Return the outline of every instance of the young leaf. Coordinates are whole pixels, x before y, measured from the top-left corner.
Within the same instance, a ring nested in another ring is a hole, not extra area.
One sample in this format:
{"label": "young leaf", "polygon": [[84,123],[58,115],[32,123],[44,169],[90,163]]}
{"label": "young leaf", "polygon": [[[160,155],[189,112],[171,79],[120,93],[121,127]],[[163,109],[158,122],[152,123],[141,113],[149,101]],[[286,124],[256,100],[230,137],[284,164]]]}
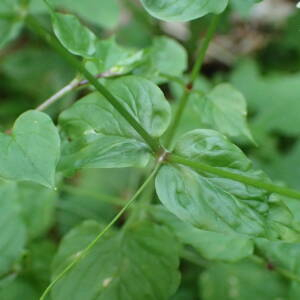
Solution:
{"label": "young leaf", "polygon": [[166,74],[174,76],[181,76],[187,67],[187,55],[186,51],[181,44],[174,40],[170,38],[161,36],[163,37],[156,37],[153,42],[153,43],[149,48],[145,49],[145,61],[140,67],[135,70],[136,73],[145,76],[151,80],[158,82],[163,82],[167,80],[159,75],[162,74]]}
{"label": "young leaf", "polygon": [[[90,300],[94,299],[103,300],[109,299],[114,300],[130,300],[134,299],[167,300],[175,291],[179,282],[179,274],[177,270],[179,262],[179,248],[177,242],[166,228],[148,223],[143,223],[124,231],[106,236],[94,246],[86,256],[80,261],[54,286],[52,294],[54,299],[66,299],[70,298],[75,300],[80,299]],[[87,226],[84,231],[80,227],[75,231],[71,232],[73,238],[66,236],[62,243],[55,259],[54,270],[55,274],[74,258],[78,252],[74,252],[82,245],[83,233],[92,238],[94,232],[88,232]]]}
{"label": "young leaf", "polygon": [[[78,102],[60,115],[60,122],[62,129],[72,141],[66,145],[61,164],[62,168],[73,169],[86,167],[91,168],[114,168],[136,166],[142,167],[148,163],[151,151],[141,138],[125,119],[123,119],[115,109],[98,93],[92,93]],[[107,83],[107,87],[123,104],[132,115],[144,128],[152,137],[158,138],[165,132],[170,120],[170,109],[169,105],[160,89],[151,82],[145,79],[134,76],[128,76],[111,81]]]}
{"label": "young leaf", "polygon": [[[201,229],[224,233],[238,233],[255,236],[278,238],[294,239],[297,235],[292,228],[292,217],[288,210],[279,199],[270,200],[270,196],[266,191],[246,185],[242,183],[204,173],[198,173],[190,168],[168,163],[160,169],[156,179],[156,189],[161,202],[173,213],[181,219]],[[264,173],[253,168],[251,163],[238,147],[232,144],[222,135],[212,130],[194,130],[184,135],[177,143],[174,152],[193,161],[204,163],[236,173],[243,174],[264,181],[270,181]]]}
{"label": "young leaf", "polygon": [[91,72],[97,74],[110,70],[111,72],[124,73],[129,71],[137,65],[139,65],[143,60],[143,51],[137,51],[133,49],[129,49],[121,46],[116,42],[115,37],[110,38],[105,40],[97,40],[95,46],[96,44],[96,50],[95,54],[93,58],[87,61],[86,65]]}
{"label": "young leaf", "polygon": [[227,262],[235,262],[251,255],[254,247],[252,239],[241,235],[233,234],[224,234],[208,231],[201,230],[188,223],[182,221],[162,207],[157,206],[151,209],[151,213],[155,219],[170,228],[171,231],[175,233],[178,239],[184,244],[192,246],[205,258],[209,260],[215,260]]}
{"label": "young leaf", "polygon": [[0,182],[0,228],[3,228],[0,238],[0,277],[11,271],[14,265],[18,259],[20,259],[23,253],[26,240],[26,229],[21,213],[21,209],[20,204],[17,197],[16,190],[16,185],[12,183],[8,183]]}
{"label": "young leaf", "polygon": [[11,136],[0,133],[0,177],[11,180],[20,181],[33,181],[48,187],[55,187],[55,170],[60,154],[60,139],[57,130],[52,121],[46,114],[35,111],[29,111],[22,114],[16,121],[14,125],[13,131]]}
{"label": "young leaf", "polygon": [[52,20],[54,32],[57,37],[64,47],[73,54],[81,56],[87,58],[92,57],[96,50],[95,44],[96,36],[86,27],[81,24],[76,16],[57,13],[52,12]]}
{"label": "young leaf", "polygon": [[199,18],[210,13],[214,13],[217,14],[222,12],[226,7],[228,3],[228,0],[141,0],[141,2],[145,8],[153,17],[167,21],[173,21],[184,22]]}
{"label": "young leaf", "polygon": [[242,94],[229,84],[220,84],[207,94],[205,98],[198,101],[204,101],[204,104],[199,103],[202,107],[201,113],[200,117],[203,123],[215,129],[232,138],[245,138],[251,142],[253,142],[253,138],[247,124],[246,120],[247,112],[246,101]]}
{"label": "young leaf", "polygon": [[201,299],[206,300],[231,300],[235,299],[250,300],[254,299],[259,300],[287,299],[287,286],[278,273],[269,271],[269,270],[248,260],[242,262],[237,264],[213,264],[208,270],[201,274],[200,281],[200,289]]}

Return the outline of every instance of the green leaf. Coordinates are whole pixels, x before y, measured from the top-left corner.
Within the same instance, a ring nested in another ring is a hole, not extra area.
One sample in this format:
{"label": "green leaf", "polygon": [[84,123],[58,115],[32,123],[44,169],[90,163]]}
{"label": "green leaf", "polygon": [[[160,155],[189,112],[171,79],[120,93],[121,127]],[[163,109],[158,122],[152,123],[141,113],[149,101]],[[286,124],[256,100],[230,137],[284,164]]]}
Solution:
{"label": "green leaf", "polygon": [[287,299],[292,300],[298,300],[300,296],[300,283],[296,281],[292,281],[291,284],[291,285],[289,293],[289,298]]}
{"label": "green leaf", "polygon": [[[124,231],[118,233],[107,235],[94,246],[87,255],[72,268],[55,286],[52,293],[53,298],[58,300],[71,298],[75,300],[83,299],[87,300],[94,299],[128,300],[139,299],[167,300],[175,291],[179,282],[179,275],[177,270],[179,262],[178,256],[179,252],[179,248],[177,242],[166,228],[160,226],[143,223]],[[54,261],[54,275],[60,270],[78,254],[79,245],[86,244],[88,239],[95,235],[95,230],[85,223],[65,237],[59,249],[57,256]]]}
{"label": "green leaf", "polygon": [[7,273],[11,272],[17,262],[21,257],[23,253],[27,236],[26,229],[21,213],[21,208],[18,199],[16,191],[16,185],[12,183],[6,183],[0,182],[0,228],[3,228],[0,238],[0,277],[7,274]]}
{"label": "green leaf", "polygon": [[243,17],[248,17],[249,15],[250,10],[252,6],[256,3],[260,1],[261,0],[231,0],[231,4],[233,8],[234,9]]}
{"label": "green leaf", "polygon": [[120,19],[121,11],[120,6],[117,0],[89,0],[85,1],[77,0],[67,0],[66,6],[72,10],[77,13],[85,19],[89,21],[99,25],[105,28],[111,29],[117,25]]}
{"label": "green leaf", "polygon": [[[92,93],[78,102],[60,115],[60,124],[63,130],[71,141],[65,147],[61,163],[61,167],[65,169],[88,168],[101,168],[140,167],[144,166],[149,162],[150,154],[150,149],[136,132],[103,97],[98,93]],[[170,120],[170,109],[169,105],[160,89],[151,82],[145,79],[134,76],[128,76],[111,81],[107,83],[107,87],[111,92],[117,98],[152,137],[158,138],[165,132]]]}
{"label": "green leaf", "polygon": [[131,71],[135,66],[140,64],[143,60],[144,51],[137,51],[133,49],[129,49],[121,46],[116,42],[115,37],[110,38],[105,40],[96,40],[96,50],[95,54],[93,58],[87,61],[86,65],[91,72],[95,74],[102,73],[109,70],[113,73],[114,72],[123,73]]}
{"label": "green leaf", "polygon": [[0,5],[0,48],[4,46],[18,35],[22,26],[23,20],[26,13],[26,6],[19,0],[1,0]]}
{"label": "green leaf", "polygon": [[[198,173],[187,167],[170,163],[165,165],[160,169],[156,179],[156,189],[159,197],[164,206],[182,220],[190,223],[200,229],[224,233],[235,233],[272,238],[296,239],[298,235],[292,227],[292,216],[280,200],[263,190],[249,186],[239,182],[204,173]],[[185,135],[177,142],[174,152],[192,161],[204,163],[236,173],[246,175],[262,181],[270,181],[264,173],[253,168],[252,164],[238,147],[232,144],[222,135],[212,130],[193,130]]]}
{"label": "green leaf", "polygon": [[81,24],[76,16],[57,13],[52,13],[52,20],[54,32],[57,37],[62,44],[67,50],[76,55],[79,55],[86,58],[92,57],[96,50],[95,42],[97,37],[86,27]]}
{"label": "green leaf", "polygon": [[0,177],[11,180],[20,181],[33,181],[48,187],[55,187],[55,170],[60,154],[60,140],[57,130],[52,121],[46,114],[35,111],[29,111],[22,114],[16,121],[14,125],[13,131],[11,136],[1,133],[0,134]]}
{"label": "green leaf", "polygon": [[[102,27],[106,29],[113,29],[113,27],[117,26],[120,20],[121,12],[120,6],[118,0],[88,0],[84,1],[78,0],[48,0],[52,5],[61,10],[71,12],[79,16],[88,22],[91,22]],[[40,0],[31,0],[31,10],[35,13],[44,13],[47,9],[45,4]]]}
{"label": "green leaf", "polygon": [[202,107],[200,117],[203,123],[214,129],[218,130],[229,137],[236,138],[245,138],[250,141],[254,142],[246,120],[247,112],[246,101],[242,94],[229,84],[221,84],[216,87],[202,99],[198,99],[199,103]]}
{"label": "green leaf", "polygon": [[0,299],[11,300],[21,299],[24,300],[38,300],[40,295],[40,291],[36,289],[36,286],[31,282],[27,279],[22,277],[19,277],[14,280],[8,284],[3,286],[4,287],[0,286]]}
{"label": "green leaf", "polygon": [[171,0],[141,0],[141,2],[145,8],[153,17],[167,21],[173,21],[184,22],[199,18],[207,14],[212,13],[218,14],[222,12],[226,7],[228,3],[228,0]]}
{"label": "green leaf", "polygon": [[300,131],[300,121],[299,117],[300,109],[299,95],[300,91],[300,74],[276,74],[264,75],[260,74],[258,66],[252,60],[247,60],[239,64],[232,74],[231,79],[232,84],[241,91],[246,98],[250,109],[255,112],[252,122],[252,126],[255,126],[260,132],[267,133],[277,132],[289,135],[299,135]]}
{"label": "green leaf", "polygon": [[253,241],[247,237],[235,234],[224,234],[201,230],[188,223],[182,221],[170,213],[162,207],[154,207],[150,210],[156,220],[169,227],[171,231],[175,233],[178,239],[184,244],[192,246],[205,258],[209,260],[214,260],[228,262],[234,262],[250,256],[253,251]]}
{"label": "green leaf", "polygon": [[273,265],[275,269],[278,268],[289,271],[294,274],[294,276],[300,280],[300,242],[293,243],[289,243],[280,241],[269,241],[261,238],[254,241],[258,250],[258,253],[262,253],[263,257],[264,257]]}
{"label": "green leaf", "polygon": [[262,300],[287,299],[287,286],[284,280],[275,272],[270,272],[268,269],[247,260],[237,264],[214,264],[200,276],[200,289],[201,299],[206,300],[220,300],[218,299],[227,300],[254,300],[252,299]]}
{"label": "green leaf", "polygon": [[16,192],[18,196],[19,201],[22,206],[22,211],[23,217],[27,227],[29,237],[32,239],[41,236],[46,233],[53,223],[54,219],[54,212],[55,212],[58,195],[55,191],[33,183],[26,182],[22,183],[19,183]]}
{"label": "green leaf", "polygon": [[164,77],[160,76],[161,73],[174,76],[182,76],[183,72],[187,69],[187,55],[186,51],[183,46],[176,41],[170,38],[161,36],[163,37],[157,37],[153,40],[153,44],[145,50],[145,61],[140,67],[135,70],[136,73],[145,76],[151,80],[158,82],[162,82],[167,81]]}

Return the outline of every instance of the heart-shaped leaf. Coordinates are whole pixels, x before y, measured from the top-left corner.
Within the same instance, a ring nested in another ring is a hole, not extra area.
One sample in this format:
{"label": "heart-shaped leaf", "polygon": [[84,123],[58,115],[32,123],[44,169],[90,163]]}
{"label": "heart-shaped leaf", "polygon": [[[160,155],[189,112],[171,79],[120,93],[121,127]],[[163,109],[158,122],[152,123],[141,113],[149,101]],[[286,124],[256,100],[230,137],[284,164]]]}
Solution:
{"label": "heart-shaped leaf", "polygon": [[33,181],[48,187],[55,187],[55,170],[60,154],[60,139],[57,130],[52,121],[46,114],[35,111],[29,111],[22,114],[16,121],[14,125],[13,131],[11,136],[0,133],[0,176],[6,179],[18,181]]}

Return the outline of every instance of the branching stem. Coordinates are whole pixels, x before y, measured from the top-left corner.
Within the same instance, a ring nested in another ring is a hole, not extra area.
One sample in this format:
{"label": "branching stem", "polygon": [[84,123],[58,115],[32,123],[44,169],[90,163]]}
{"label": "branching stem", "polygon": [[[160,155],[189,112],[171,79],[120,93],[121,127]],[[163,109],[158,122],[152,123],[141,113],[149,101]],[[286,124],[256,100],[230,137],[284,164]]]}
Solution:
{"label": "branching stem", "polygon": [[[77,77],[74,79],[60,90],[56,93],[46,100],[35,109],[38,111],[43,111],[45,110],[50,106],[55,103],[64,96],[70,92],[78,88],[83,87],[89,84],[89,80],[82,80],[80,81]],[[95,78],[107,78],[111,77],[118,76],[121,74],[119,73],[108,71],[95,75]]]}

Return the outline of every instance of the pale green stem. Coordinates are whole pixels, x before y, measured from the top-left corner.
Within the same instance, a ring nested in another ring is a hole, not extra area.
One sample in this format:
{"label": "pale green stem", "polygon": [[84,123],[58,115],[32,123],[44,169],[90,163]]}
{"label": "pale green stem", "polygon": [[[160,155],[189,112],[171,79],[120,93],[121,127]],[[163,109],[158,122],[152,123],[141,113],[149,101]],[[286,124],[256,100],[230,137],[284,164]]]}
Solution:
{"label": "pale green stem", "polygon": [[111,229],[113,225],[117,222],[127,209],[139,196],[155,176],[159,168],[160,164],[158,164],[146,180],[141,186],[135,194],[126,204],[120,211],[113,219],[97,236],[87,247],[83,249],[75,259],[60,273],[57,276],[50,284],[46,289],[40,298],[40,300],[44,300],[48,294],[55,284],[67,274],[77,263],[85,257],[88,253],[104,235],[106,233]]}
{"label": "pale green stem", "polygon": [[190,167],[199,172],[205,172],[219,176],[225,178],[231,179],[235,181],[241,182],[246,184],[252,186],[265,190],[272,193],[275,193],[286,196],[291,198],[300,199],[300,192],[295,190],[275,185],[274,184],[261,181],[254,178],[231,172],[224,169],[219,168],[208,165],[201,162],[196,162],[174,154],[169,154],[168,161],[184,165]]}

